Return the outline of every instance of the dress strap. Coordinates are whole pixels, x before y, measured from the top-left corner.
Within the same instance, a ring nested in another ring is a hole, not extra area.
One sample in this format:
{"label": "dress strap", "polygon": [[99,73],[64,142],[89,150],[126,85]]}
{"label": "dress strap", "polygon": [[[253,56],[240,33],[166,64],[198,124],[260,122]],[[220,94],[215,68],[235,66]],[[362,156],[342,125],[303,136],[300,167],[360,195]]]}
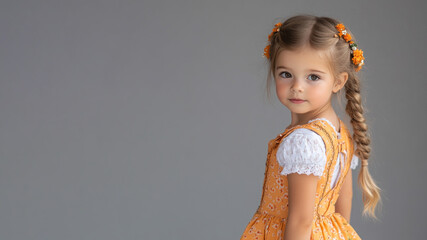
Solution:
{"label": "dress strap", "polygon": [[[333,196],[338,184],[334,188],[330,188],[330,182],[331,184],[334,169],[338,160],[338,155],[340,151],[344,151],[346,142],[343,137],[347,135],[343,132],[345,131],[340,132],[342,138],[338,139],[337,133],[334,127],[330,123],[329,121],[322,119],[317,119],[306,124],[301,126],[309,129],[314,131],[321,136],[325,144],[327,161],[323,175],[322,184],[323,186],[319,193],[319,199],[316,211],[316,213],[319,217],[323,215],[327,212],[330,207],[330,196]],[[323,205],[328,207],[318,207]],[[340,122],[341,127],[342,126],[343,122]],[[343,170],[344,168],[340,168]]]}
{"label": "dress strap", "polygon": [[338,152],[342,152],[346,151],[346,148],[345,143],[346,143],[345,139],[342,138],[337,140],[339,141],[337,142],[338,146]]}

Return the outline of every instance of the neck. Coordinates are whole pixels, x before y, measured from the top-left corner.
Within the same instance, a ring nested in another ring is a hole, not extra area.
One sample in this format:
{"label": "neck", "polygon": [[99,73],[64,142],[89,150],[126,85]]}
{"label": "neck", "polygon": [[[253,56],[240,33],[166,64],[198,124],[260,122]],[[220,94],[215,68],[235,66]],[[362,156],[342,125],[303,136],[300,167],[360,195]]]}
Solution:
{"label": "neck", "polygon": [[325,118],[333,122],[333,123],[337,121],[338,120],[338,116],[335,112],[331,104],[329,102],[328,104],[321,108],[311,112],[309,112],[302,114],[295,113],[291,113],[292,120],[291,121],[290,127],[292,127],[296,125],[300,125],[308,123],[308,121],[317,118]]}

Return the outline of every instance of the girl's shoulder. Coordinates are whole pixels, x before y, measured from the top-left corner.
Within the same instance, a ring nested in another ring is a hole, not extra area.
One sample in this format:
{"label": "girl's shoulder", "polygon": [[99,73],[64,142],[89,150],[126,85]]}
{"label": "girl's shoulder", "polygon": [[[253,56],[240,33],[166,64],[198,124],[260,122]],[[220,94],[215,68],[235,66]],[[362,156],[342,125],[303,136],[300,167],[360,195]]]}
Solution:
{"label": "girl's shoulder", "polygon": [[283,170],[288,173],[297,168],[296,165],[303,166],[300,164],[304,163],[308,166],[318,165],[317,170],[314,175],[321,174],[321,170],[327,160],[326,157],[326,149],[333,149],[338,146],[339,141],[347,141],[350,147],[350,153],[353,157],[351,167],[354,170],[358,164],[358,160],[357,156],[353,155],[354,149],[352,139],[345,124],[340,119],[340,132],[338,132],[332,123],[327,118],[319,118],[308,121],[308,123],[296,126],[291,128],[286,131],[284,136],[279,145],[276,157],[281,166],[289,166]]}

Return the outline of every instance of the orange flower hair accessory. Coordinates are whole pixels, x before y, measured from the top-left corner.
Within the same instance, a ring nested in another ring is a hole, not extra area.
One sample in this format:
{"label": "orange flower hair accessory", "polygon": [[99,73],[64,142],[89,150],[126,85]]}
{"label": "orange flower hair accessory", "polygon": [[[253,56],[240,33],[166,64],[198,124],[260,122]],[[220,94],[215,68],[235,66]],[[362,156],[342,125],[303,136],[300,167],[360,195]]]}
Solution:
{"label": "orange flower hair accessory", "polygon": [[[271,42],[271,39],[274,34],[275,33],[280,31],[280,26],[281,28],[282,24],[281,22],[277,23],[276,23],[274,28],[273,28],[271,33],[268,36],[268,41]],[[268,44],[264,49],[264,55],[268,60],[270,57],[270,53],[269,55],[270,49],[271,44]]]}
{"label": "orange flower hair accessory", "polygon": [[344,39],[349,44],[351,51],[353,64],[357,66],[356,71],[356,72],[360,70],[364,64],[364,60],[363,51],[357,48],[357,44],[355,42],[351,40],[352,38],[350,34],[346,30],[345,26],[341,23],[340,23],[335,26],[339,33],[334,35],[334,37],[340,37]]}

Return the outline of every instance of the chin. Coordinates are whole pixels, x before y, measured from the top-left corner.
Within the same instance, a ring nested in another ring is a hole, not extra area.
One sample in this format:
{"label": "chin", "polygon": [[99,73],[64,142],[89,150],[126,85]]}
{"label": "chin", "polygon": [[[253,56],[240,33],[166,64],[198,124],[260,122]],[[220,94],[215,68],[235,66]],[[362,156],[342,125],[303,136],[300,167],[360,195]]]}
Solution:
{"label": "chin", "polygon": [[297,114],[304,114],[308,112],[306,111],[296,111],[290,110],[292,113]]}
{"label": "chin", "polygon": [[305,107],[293,106],[287,106],[287,107],[291,112],[299,114],[303,114],[308,112],[308,109],[304,108]]}

